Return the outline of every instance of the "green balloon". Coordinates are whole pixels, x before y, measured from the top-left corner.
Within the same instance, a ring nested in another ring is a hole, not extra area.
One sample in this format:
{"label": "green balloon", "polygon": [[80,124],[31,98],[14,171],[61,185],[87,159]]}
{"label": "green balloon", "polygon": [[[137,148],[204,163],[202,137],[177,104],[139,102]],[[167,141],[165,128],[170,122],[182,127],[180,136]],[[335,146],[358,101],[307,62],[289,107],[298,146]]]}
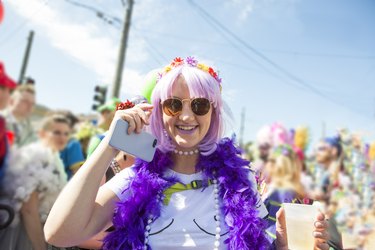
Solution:
{"label": "green balloon", "polygon": [[151,71],[146,75],[145,80],[145,82],[143,88],[141,92],[143,96],[147,99],[150,104],[151,102],[151,98],[154,87],[155,88],[158,75],[159,69],[156,69]]}

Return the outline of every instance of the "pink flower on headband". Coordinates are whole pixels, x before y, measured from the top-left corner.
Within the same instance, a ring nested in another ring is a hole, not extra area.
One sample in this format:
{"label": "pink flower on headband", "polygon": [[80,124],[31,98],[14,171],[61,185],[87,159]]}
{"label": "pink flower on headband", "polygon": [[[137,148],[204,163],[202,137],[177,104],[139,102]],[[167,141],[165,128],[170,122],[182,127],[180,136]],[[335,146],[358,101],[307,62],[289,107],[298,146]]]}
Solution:
{"label": "pink flower on headband", "polygon": [[196,67],[198,62],[195,58],[194,60],[194,57],[190,57],[190,56],[186,58],[186,63],[191,66],[194,67]]}

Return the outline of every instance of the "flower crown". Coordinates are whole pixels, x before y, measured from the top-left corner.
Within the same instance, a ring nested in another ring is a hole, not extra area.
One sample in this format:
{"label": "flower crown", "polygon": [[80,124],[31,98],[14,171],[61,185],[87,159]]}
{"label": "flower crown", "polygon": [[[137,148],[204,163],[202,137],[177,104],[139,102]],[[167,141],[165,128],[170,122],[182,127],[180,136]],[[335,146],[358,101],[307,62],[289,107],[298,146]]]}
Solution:
{"label": "flower crown", "polygon": [[194,57],[190,56],[188,56],[185,60],[180,57],[176,57],[171,63],[163,68],[161,72],[158,73],[157,80],[158,81],[170,71],[173,69],[185,64],[186,65],[193,67],[195,67],[210,74],[218,83],[221,91],[222,87],[221,84],[222,80],[219,76],[217,72],[211,67],[197,61]]}
{"label": "flower crown", "polygon": [[293,158],[295,154],[292,147],[290,145],[286,144],[283,144],[278,146],[273,149],[272,154],[273,157],[277,157],[281,155],[291,158]]}

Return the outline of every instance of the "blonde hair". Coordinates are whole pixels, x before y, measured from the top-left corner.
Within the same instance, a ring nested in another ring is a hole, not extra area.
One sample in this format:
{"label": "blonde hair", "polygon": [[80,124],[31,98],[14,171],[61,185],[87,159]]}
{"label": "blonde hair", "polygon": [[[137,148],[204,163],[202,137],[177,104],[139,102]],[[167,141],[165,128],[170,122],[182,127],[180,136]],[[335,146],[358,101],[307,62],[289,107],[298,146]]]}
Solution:
{"label": "blonde hair", "polygon": [[22,93],[27,92],[31,94],[35,95],[35,87],[32,85],[28,84],[25,84],[17,86],[17,88],[13,91],[12,95],[14,96]]}
{"label": "blonde hair", "polygon": [[304,195],[304,189],[301,183],[300,177],[301,175],[301,171],[297,163],[295,154],[291,152],[290,155],[278,154],[272,157],[273,169],[271,173],[271,180],[273,184],[274,184],[276,188],[288,188],[294,190],[298,194],[302,196]]}
{"label": "blonde hair", "polygon": [[41,131],[49,131],[54,123],[63,123],[67,124],[70,128],[70,123],[68,119],[65,116],[61,114],[51,114],[43,119],[41,123],[40,130]]}

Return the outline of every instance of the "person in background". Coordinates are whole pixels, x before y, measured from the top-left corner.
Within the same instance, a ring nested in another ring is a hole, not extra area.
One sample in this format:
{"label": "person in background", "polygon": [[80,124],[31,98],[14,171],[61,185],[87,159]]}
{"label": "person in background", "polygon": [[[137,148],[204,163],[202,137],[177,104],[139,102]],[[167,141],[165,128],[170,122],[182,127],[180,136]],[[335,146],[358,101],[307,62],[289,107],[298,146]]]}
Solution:
{"label": "person in background", "polygon": [[46,250],[47,246],[42,228],[44,224],[52,206],[60,192],[67,182],[67,177],[59,153],[66,145],[68,140],[70,131],[69,122],[64,116],[58,115],[52,115],[47,117],[43,120],[39,134],[39,140],[35,142],[13,151],[9,160],[9,167],[5,174],[4,180],[1,186],[2,198],[11,205],[16,212],[16,217],[12,224],[7,228],[0,231],[0,249],[15,250],[21,249],[26,250],[36,249],[41,250]]}
{"label": "person in background", "polygon": [[31,123],[30,117],[32,113],[33,109],[35,105],[35,89],[33,85],[25,84],[27,85],[21,85],[16,88],[12,94],[9,102],[9,106],[1,113],[5,117],[7,124],[7,130],[14,132],[14,143],[17,147],[21,147],[36,141],[37,137],[34,129]]}
{"label": "person in background", "polygon": [[[268,158],[265,168],[268,178],[268,182],[265,189],[265,193],[262,194],[262,199],[269,213],[267,220],[267,228],[266,230],[268,237],[276,239],[276,227],[275,223],[276,219],[276,215],[283,203],[295,203],[312,205],[314,201],[308,197],[304,187],[301,182],[301,170],[298,161],[299,161],[298,156],[292,146],[285,144],[272,149]],[[328,243],[332,249],[342,249],[341,236],[338,232],[334,221],[329,221],[327,225],[330,235]]]}
{"label": "person in background", "polygon": [[318,164],[316,167],[315,179],[317,183],[315,190],[313,193],[313,199],[321,201],[328,205],[330,196],[333,186],[337,185],[338,179],[338,174],[342,163],[341,160],[342,149],[339,137],[328,137],[319,142],[317,148],[316,157],[316,161]]}
{"label": "person in background", "polygon": [[[70,136],[69,140],[65,148],[61,151],[60,152],[60,156],[64,164],[65,170],[67,174],[68,178],[69,181],[71,178],[76,172],[79,168],[84,162],[85,160],[80,142],[74,137]],[[69,122],[70,126],[70,135],[74,133],[74,129],[76,124],[79,120],[78,119],[72,112],[68,111],[59,111],[55,113],[61,114],[65,116]]]}
{"label": "person in background", "polygon": [[93,136],[99,133],[98,128],[90,122],[89,121],[85,121],[85,122],[79,124],[77,130],[77,131],[74,135],[75,138],[80,142],[84,157],[86,160],[87,156],[88,148],[90,140]]}
{"label": "person in background", "polygon": [[[9,151],[9,147],[12,142],[8,139],[12,139],[13,133],[7,130],[6,125],[6,121],[4,117],[0,113],[0,183],[3,176],[6,166],[6,158]],[[6,74],[4,64],[0,61],[0,111],[6,108],[8,104],[10,98],[10,94],[12,90],[16,88],[17,86],[16,82],[14,81]]]}
{"label": "person in background", "polygon": [[117,104],[121,103],[120,99],[116,98],[109,99],[106,103],[101,106],[98,107],[97,111],[99,112],[98,129],[98,133],[91,137],[90,141],[89,142],[86,154],[87,154],[87,159],[92,154],[99,144],[104,137],[104,133],[108,130],[111,123],[113,119],[116,109]]}
{"label": "person in background", "polygon": [[[4,117],[0,113],[0,185],[1,183],[5,172],[8,165],[8,160],[10,153],[10,148],[13,142],[13,132],[6,130],[6,121]],[[3,110],[8,104],[10,98],[10,94],[12,90],[16,88],[17,85],[15,81],[13,80],[6,74],[4,65],[0,60],[0,110]],[[0,230],[5,228],[9,226],[12,221],[14,216],[14,212],[11,206],[0,202]],[[0,193],[0,195],[0,201],[2,198]]]}
{"label": "person in background", "polygon": [[272,151],[273,148],[282,145],[291,143],[291,136],[288,130],[280,123],[275,122],[270,125],[266,125],[261,128],[258,132],[256,138],[256,144],[258,153],[258,157],[255,159],[254,163],[251,164],[251,168],[255,171],[255,176],[257,181],[258,189],[261,194],[265,192],[265,190],[268,180],[267,171],[265,171],[265,166],[267,163],[269,155]]}

